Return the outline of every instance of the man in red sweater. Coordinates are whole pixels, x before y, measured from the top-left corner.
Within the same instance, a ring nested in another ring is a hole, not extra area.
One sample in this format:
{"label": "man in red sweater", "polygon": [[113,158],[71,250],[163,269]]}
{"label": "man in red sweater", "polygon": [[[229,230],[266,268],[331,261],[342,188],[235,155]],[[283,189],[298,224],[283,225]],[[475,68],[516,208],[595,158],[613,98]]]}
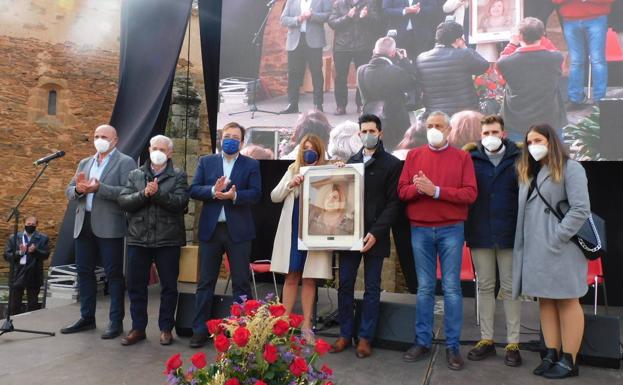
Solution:
{"label": "man in red sweater", "polygon": [[406,211],[411,224],[411,240],[418,282],[415,328],[416,339],[414,346],[404,353],[403,360],[409,362],[416,361],[429,354],[432,343],[434,316],[433,312],[436,281],[436,264],[438,255],[441,263],[442,284],[444,295],[444,327],[446,339],[446,357],[449,369],[460,370],[464,363],[459,351],[459,342],[462,325],[463,311],[460,278],[461,263],[464,240],[464,222],[467,218],[469,205],[475,201],[477,196],[477,185],[473,164],[469,153],[449,146],[447,138],[451,129],[449,117],[445,113],[437,111],[430,114],[426,122],[428,144],[411,150],[407,155],[398,185],[398,197],[407,203]]}
{"label": "man in red sweater", "polygon": [[568,85],[569,111],[581,109],[588,103],[584,93],[587,55],[591,63],[593,94],[593,100],[598,101],[606,96],[608,71],[605,54],[605,46],[608,23],[608,16],[611,11],[611,4],[615,0],[551,0],[559,6],[558,11],[563,20],[563,31],[568,47],[570,62]]}

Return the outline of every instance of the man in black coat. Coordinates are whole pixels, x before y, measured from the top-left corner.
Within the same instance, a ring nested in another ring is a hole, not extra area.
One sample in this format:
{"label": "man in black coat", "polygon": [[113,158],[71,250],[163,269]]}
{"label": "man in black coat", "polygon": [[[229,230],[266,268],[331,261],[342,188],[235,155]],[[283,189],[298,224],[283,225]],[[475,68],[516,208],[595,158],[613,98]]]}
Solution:
{"label": "man in black coat", "polygon": [[38,310],[38,297],[40,289],[43,283],[43,261],[49,257],[50,252],[48,243],[49,239],[47,235],[36,231],[37,219],[35,216],[28,216],[25,220],[25,224],[24,231],[18,232],[16,239],[12,234],[8,239],[5,245],[4,258],[10,263],[14,263],[14,277],[11,292],[10,314],[17,314],[21,312],[22,299],[25,289],[27,294],[27,311]]}
{"label": "man in black coat", "polygon": [[340,252],[339,261],[339,278],[338,301],[340,336],[333,346],[332,351],[338,353],[351,346],[354,333],[354,318],[353,311],[354,289],[358,268],[363,257],[364,262],[365,292],[356,355],[360,358],[368,357],[371,353],[371,343],[374,337],[379,313],[381,274],[384,260],[390,253],[390,228],[402,208],[397,193],[397,185],[402,166],[399,160],[384,150],[381,140],[383,136],[381,120],[376,115],[366,114],[359,117],[360,134],[364,147],[349,159],[347,163],[365,163],[364,219],[364,245],[361,251],[348,251]]}
{"label": "man in black coat", "polygon": [[174,326],[174,314],[177,303],[177,282],[179,270],[180,247],[186,244],[185,236],[184,215],[189,199],[187,177],[184,171],[174,167],[171,158],[174,143],[167,136],[157,135],[150,140],[150,157],[141,167],[130,172],[126,186],[122,191],[118,199],[120,207],[128,213],[127,284],[132,322],[132,330],[121,341],[121,345],[132,345],[144,339],[148,319],[147,314],[147,290],[149,273],[152,263],[156,264],[161,286],[159,320],[160,344],[167,345],[172,343],[171,331]]}
{"label": "man in black coat", "polygon": [[384,142],[388,150],[392,151],[397,144],[401,141],[405,132],[410,126],[410,120],[408,111],[406,107],[406,92],[414,90],[416,86],[414,67],[407,57],[406,51],[397,48],[394,39],[390,37],[384,37],[377,40],[374,50],[374,54],[369,63],[360,67],[357,72],[357,84],[364,103],[363,112],[374,114],[380,117],[384,131]]}

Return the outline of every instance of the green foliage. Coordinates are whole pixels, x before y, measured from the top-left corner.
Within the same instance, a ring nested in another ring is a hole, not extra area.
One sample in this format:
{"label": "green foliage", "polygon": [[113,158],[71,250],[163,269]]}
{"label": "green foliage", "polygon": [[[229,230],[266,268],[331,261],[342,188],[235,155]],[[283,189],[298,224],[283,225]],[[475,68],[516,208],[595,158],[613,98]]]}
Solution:
{"label": "green foliage", "polygon": [[564,135],[564,141],[571,149],[573,156],[576,160],[602,160],[599,151],[600,129],[599,119],[600,115],[600,111],[598,106],[594,106],[589,116],[583,118],[576,124],[569,124],[563,129]]}

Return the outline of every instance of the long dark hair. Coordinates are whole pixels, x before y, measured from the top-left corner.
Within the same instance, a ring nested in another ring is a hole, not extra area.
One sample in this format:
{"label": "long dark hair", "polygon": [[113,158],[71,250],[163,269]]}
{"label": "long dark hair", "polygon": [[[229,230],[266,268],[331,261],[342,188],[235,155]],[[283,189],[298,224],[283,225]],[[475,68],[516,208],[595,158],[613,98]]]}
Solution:
{"label": "long dark hair", "polygon": [[531,180],[535,177],[540,167],[538,162],[529,154],[527,137],[530,132],[535,132],[544,136],[548,141],[547,165],[549,169],[553,182],[561,183],[564,167],[569,156],[556,131],[548,124],[535,124],[529,128],[524,138],[522,151],[517,164],[517,170],[519,182],[525,184],[529,184]]}

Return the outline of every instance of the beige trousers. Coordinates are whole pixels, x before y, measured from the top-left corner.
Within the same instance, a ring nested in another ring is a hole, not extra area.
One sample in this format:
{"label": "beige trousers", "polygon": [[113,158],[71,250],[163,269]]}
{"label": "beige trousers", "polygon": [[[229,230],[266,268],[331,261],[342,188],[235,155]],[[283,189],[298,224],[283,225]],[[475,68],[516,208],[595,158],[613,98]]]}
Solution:
{"label": "beige trousers", "polygon": [[496,260],[499,271],[500,281],[500,290],[497,298],[502,300],[506,319],[507,339],[507,343],[518,343],[520,336],[521,300],[512,300],[512,249],[479,249],[475,248],[471,250],[474,264],[478,279],[480,306],[480,317],[481,339],[486,339],[493,340],[494,330],[494,320],[496,300],[494,293],[496,280]]}

